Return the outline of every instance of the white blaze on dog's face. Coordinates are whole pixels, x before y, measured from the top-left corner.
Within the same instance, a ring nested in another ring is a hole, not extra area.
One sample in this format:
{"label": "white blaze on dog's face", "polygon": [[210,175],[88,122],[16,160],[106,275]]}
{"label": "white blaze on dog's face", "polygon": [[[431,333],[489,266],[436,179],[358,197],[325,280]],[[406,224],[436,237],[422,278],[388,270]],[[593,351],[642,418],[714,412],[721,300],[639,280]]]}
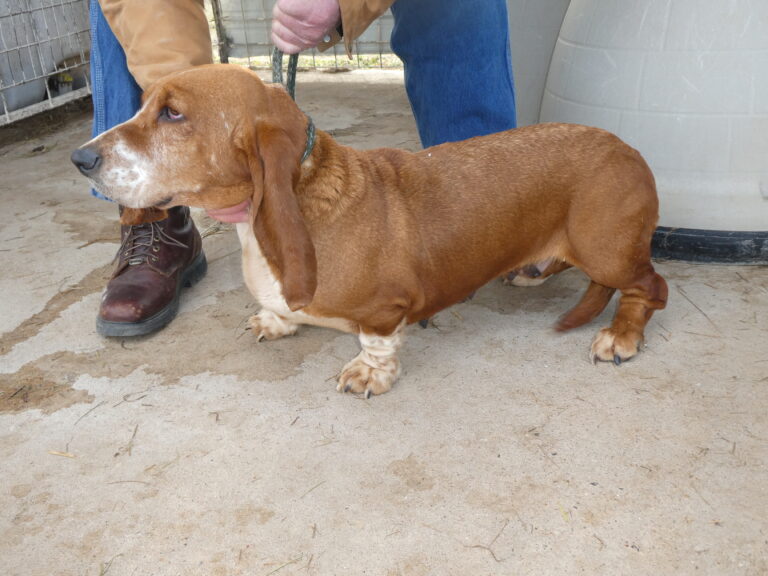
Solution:
{"label": "white blaze on dog's face", "polygon": [[100,192],[123,205],[133,208],[159,207],[166,208],[177,205],[188,205],[209,208],[221,208],[237,204],[253,195],[252,175],[247,161],[242,154],[232,154],[233,142],[244,140],[243,125],[252,123],[241,118],[244,100],[248,102],[250,115],[264,113],[269,106],[269,89],[251,73],[221,75],[215,67],[203,67],[175,74],[161,81],[145,93],[142,107],[134,117],[100,135],[81,148],[94,151],[100,159],[96,169],[83,172]]}
{"label": "white blaze on dog's face", "polygon": [[103,194],[130,208],[168,208],[179,205],[196,206],[211,210],[238,206],[249,201],[252,228],[262,247],[267,261],[282,274],[283,295],[291,310],[297,310],[311,302],[317,283],[314,246],[304,221],[295,188],[301,177],[303,156],[307,143],[308,119],[280,85],[267,86],[252,72],[236,65],[215,64],[190,68],[162,79],[146,92],[142,108],[132,119],[106,132],[73,152],[72,161]]}

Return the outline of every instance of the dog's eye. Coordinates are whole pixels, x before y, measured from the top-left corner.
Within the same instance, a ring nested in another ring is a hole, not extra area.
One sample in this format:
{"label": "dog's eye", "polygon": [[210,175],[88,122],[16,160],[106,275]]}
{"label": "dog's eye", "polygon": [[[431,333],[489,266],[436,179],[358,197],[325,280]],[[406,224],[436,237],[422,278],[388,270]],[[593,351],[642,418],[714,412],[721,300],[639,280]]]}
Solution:
{"label": "dog's eye", "polygon": [[160,118],[166,120],[173,122],[179,121],[184,119],[184,116],[176,110],[172,108],[168,107],[163,107],[160,113]]}

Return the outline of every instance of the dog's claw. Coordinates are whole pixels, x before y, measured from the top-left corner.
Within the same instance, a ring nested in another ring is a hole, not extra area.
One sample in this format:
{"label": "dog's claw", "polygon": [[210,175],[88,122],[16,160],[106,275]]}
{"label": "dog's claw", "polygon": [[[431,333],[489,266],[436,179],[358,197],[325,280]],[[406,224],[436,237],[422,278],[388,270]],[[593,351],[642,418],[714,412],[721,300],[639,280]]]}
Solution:
{"label": "dog's claw", "polygon": [[598,363],[598,361],[599,359],[597,354],[594,354],[592,357],[592,362],[595,367]]}
{"label": "dog's claw", "polygon": [[429,323],[429,319],[427,318],[428,319],[423,319],[418,322],[420,326],[424,329],[425,329],[428,327]]}
{"label": "dog's claw", "polygon": [[622,361],[621,357],[617,354],[614,354],[613,359],[614,364],[617,366],[621,365]]}
{"label": "dog's claw", "polygon": [[371,395],[371,391],[370,389],[366,389],[364,393],[364,398],[367,399],[365,400],[370,399]]}

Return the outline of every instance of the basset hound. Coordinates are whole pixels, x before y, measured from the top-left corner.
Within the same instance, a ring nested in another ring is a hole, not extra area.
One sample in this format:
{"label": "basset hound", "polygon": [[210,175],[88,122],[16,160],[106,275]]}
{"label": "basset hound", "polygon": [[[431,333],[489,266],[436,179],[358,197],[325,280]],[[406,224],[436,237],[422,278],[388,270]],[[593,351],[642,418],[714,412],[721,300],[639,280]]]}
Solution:
{"label": "basset hound", "polygon": [[390,148],[362,151],[343,146],[315,127],[279,85],[265,85],[256,74],[238,66],[218,64],[193,68],[167,77],[145,93],[142,108],[132,119],[98,136],[73,153],[73,161],[102,193],[127,207],[163,209],[181,204],[219,210],[249,201],[251,221],[237,224],[245,283],[263,308],[249,322],[259,339],[274,339],[295,333],[300,323],[329,327],[358,335],[362,351],[342,369],[336,389],[368,395],[388,392],[400,373],[399,353],[406,325],[422,320],[463,299],[490,280],[545,260],[550,262],[542,277],[575,265],[591,279],[583,298],[555,324],[558,330],[572,329],[594,319],[606,306],[617,289],[622,293],[611,325],[600,330],[591,345],[590,359],[620,363],[636,355],[649,317],[667,303],[667,285],[651,264],[651,239],[659,214],[653,174],[638,152],[605,130],[571,124],[542,124],[429,148],[416,153]]}

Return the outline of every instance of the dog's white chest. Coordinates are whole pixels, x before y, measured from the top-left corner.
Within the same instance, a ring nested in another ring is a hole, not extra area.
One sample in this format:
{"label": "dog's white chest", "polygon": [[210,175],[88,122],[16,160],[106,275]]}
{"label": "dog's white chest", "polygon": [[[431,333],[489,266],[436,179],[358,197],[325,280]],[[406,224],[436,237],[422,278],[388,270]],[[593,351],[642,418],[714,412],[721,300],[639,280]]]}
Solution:
{"label": "dog's white chest", "polygon": [[313,316],[302,311],[291,311],[283,296],[281,282],[273,273],[256,238],[251,223],[236,223],[236,227],[242,250],[242,269],[245,282],[249,290],[263,308],[271,311],[296,324],[307,324],[331,328],[347,332],[358,333],[359,329],[354,323],[342,318],[325,317]]}
{"label": "dog's white chest", "polygon": [[282,294],[282,285],[273,273],[256,238],[251,223],[237,223],[236,227],[242,250],[242,267],[245,283],[252,294],[263,307],[281,315],[289,315],[291,312]]}

